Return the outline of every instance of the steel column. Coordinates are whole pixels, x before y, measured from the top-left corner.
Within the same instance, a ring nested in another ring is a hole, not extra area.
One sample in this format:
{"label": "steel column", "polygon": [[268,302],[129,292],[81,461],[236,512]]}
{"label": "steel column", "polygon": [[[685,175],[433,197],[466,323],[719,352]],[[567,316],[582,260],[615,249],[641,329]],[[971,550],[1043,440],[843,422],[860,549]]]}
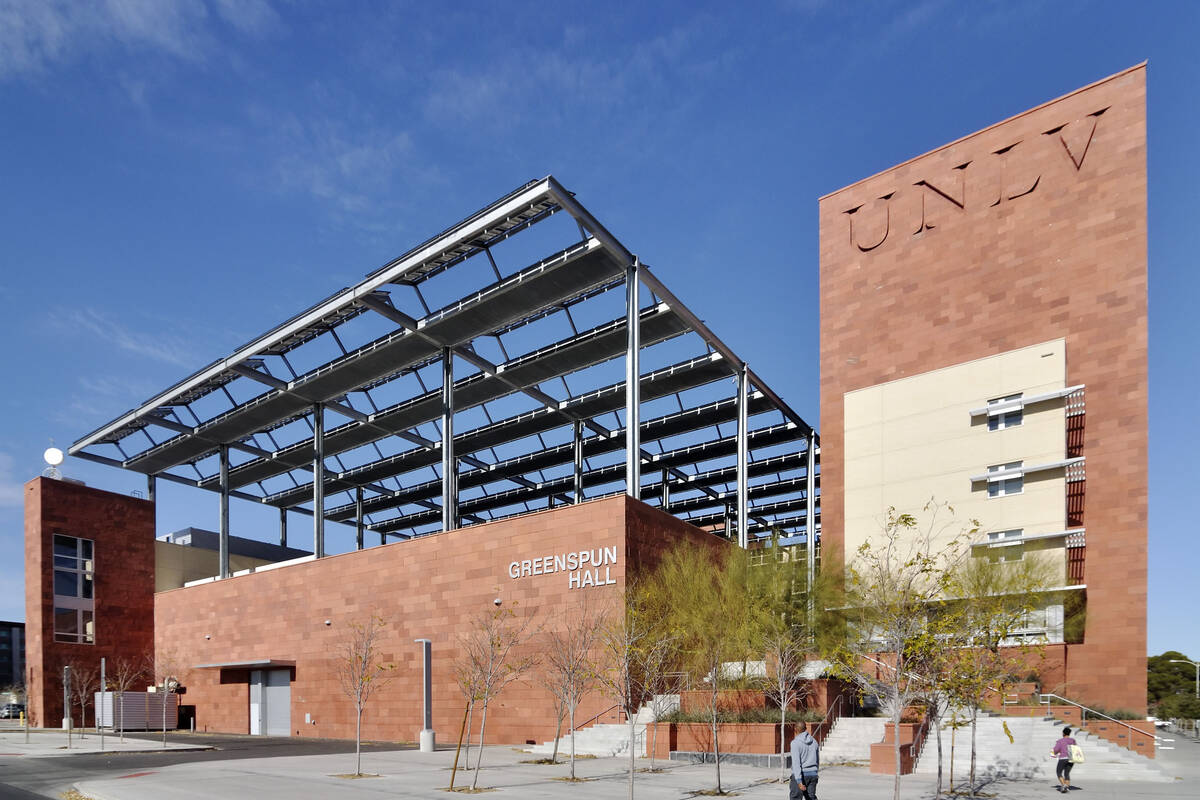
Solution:
{"label": "steel column", "polygon": [[156,502],[156,479],[154,475],[147,475],[147,499],[151,502]]}
{"label": "steel column", "polygon": [[661,497],[661,507],[664,511],[668,510],[670,499],[670,489],[669,485],[670,477],[670,471],[665,468],[662,472]]}
{"label": "steel column", "polygon": [[583,421],[576,420],[573,424],[573,502],[577,504],[583,501],[583,468],[584,464],[583,453]]}
{"label": "steel column", "polygon": [[457,482],[457,463],[454,450],[454,438],[453,353],[450,348],[444,348],[442,353],[443,369],[442,396],[442,522],[444,531],[454,530],[457,526],[457,505],[458,501]]}
{"label": "steel column", "polygon": [[626,269],[626,307],[627,319],[626,391],[626,495],[640,500],[640,325],[639,314],[640,298],[639,263],[636,257]]}
{"label": "steel column", "polygon": [[226,578],[230,576],[229,539],[229,447],[223,444],[219,446],[219,515],[218,528],[219,550],[219,578]]}
{"label": "steel column", "polygon": [[362,550],[364,546],[363,504],[363,488],[357,486],[355,496],[356,539],[356,550]]}
{"label": "steel column", "polygon": [[314,554],[317,559],[325,556],[324,541],[324,489],[325,477],[324,454],[324,421],[323,406],[316,403],[313,407],[314,427],[313,487],[314,534]]}
{"label": "steel column", "polygon": [[279,508],[279,543],[281,548],[287,548],[288,531],[287,508]]}
{"label": "steel column", "polygon": [[748,427],[748,371],[744,363],[737,373],[737,414],[738,418],[737,435],[737,459],[736,463],[737,477],[737,529],[739,546],[744,549],[748,547]]}
{"label": "steel column", "polygon": [[817,544],[815,474],[816,464],[815,460],[816,442],[816,437],[814,433],[810,432],[807,439],[806,510],[806,536],[807,542],[806,551],[806,575],[807,583],[808,611],[810,618],[810,631],[813,620],[812,616],[814,609],[813,587],[815,582],[816,566],[815,562]]}
{"label": "steel column", "polygon": [[730,504],[727,501],[724,506],[723,523],[723,534],[727,539],[730,538],[731,510]]}

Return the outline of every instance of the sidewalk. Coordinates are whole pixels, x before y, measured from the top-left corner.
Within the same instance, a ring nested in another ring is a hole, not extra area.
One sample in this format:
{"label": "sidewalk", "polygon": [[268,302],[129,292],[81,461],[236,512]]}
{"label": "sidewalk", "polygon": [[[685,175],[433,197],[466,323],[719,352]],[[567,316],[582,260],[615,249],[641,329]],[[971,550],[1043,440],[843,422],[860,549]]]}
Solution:
{"label": "sidewalk", "polygon": [[[431,755],[410,750],[365,754],[362,770],[381,776],[352,780],[332,776],[353,771],[354,755],[274,758],[175,765],[151,772],[139,772],[113,779],[80,781],[76,786],[81,793],[96,800],[206,800],[229,797],[253,797],[257,800],[292,800],[309,797],[365,799],[380,796],[407,798],[446,798],[454,750],[441,750]],[[487,747],[478,784],[509,796],[533,799],[566,797],[596,800],[627,796],[627,758],[579,760],[576,766],[577,775],[590,780],[572,785],[556,779],[567,775],[566,765],[545,766],[520,763],[533,757],[504,746]],[[714,766],[659,762],[664,773],[637,773],[635,791],[637,798],[681,798],[715,786]],[[891,796],[892,778],[871,774],[863,767],[828,767],[821,771],[820,795],[841,800],[875,800]],[[1196,797],[1200,792],[1195,779],[1155,784],[1123,783],[1089,784],[1084,770],[1078,772],[1076,784],[1087,800],[1125,800]],[[722,765],[723,788],[747,798],[785,798],[787,788],[774,780],[776,771],[732,765]],[[1019,800],[1048,797],[1053,785],[1044,780],[996,783],[982,789],[990,795]],[[905,800],[931,797],[934,782],[923,776],[905,776],[902,786]],[[460,771],[455,785],[469,785],[474,774]],[[639,768],[649,767],[648,760],[638,759]]]}
{"label": "sidewalk", "polygon": [[[71,734],[69,750],[66,733],[60,729],[30,729],[28,744],[23,728],[6,728],[0,729],[0,756],[59,757],[89,753],[110,752],[160,752],[164,749],[161,742],[150,738],[154,734],[139,731],[138,735],[144,738],[131,738],[127,735],[123,743],[120,736],[106,733],[103,739],[103,751],[99,734],[89,730],[82,738],[78,729]],[[166,750],[201,750],[210,748],[204,745],[188,744],[175,744],[168,742]]]}

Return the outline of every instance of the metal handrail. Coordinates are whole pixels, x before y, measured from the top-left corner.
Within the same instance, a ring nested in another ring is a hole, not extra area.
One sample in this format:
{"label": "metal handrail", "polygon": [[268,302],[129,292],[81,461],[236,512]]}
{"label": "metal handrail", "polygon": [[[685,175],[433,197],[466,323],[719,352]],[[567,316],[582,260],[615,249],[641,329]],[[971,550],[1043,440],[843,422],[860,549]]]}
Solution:
{"label": "metal handrail", "polygon": [[616,709],[622,714],[624,714],[628,717],[621,704],[618,703],[611,706],[596,714],[592,717],[583,722],[576,725],[572,731],[576,731],[594,722],[604,715]]}
{"label": "metal handrail", "polygon": [[[844,698],[842,694],[839,693],[836,698],[835,701],[827,711],[821,722],[822,728],[825,724],[839,707],[842,703]],[[837,719],[838,717],[834,715],[833,719]]]}
{"label": "metal handrail", "polygon": [[1131,731],[1148,736],[1156,742],[1160,739],[1157,735],[1134,727],[1125,722],[1112,717],[1076,702],[1052,693],[1040,693],[1039,698],[1040,704],[1046,705],[1049,714],[1050,698],[1055,698],[1066,704],[1080,708],[1084,713],[1081,717],[1081,727],[1086,727],[1086,712],[1091,712],[1093,716],[1100,717],[1127,728]]}

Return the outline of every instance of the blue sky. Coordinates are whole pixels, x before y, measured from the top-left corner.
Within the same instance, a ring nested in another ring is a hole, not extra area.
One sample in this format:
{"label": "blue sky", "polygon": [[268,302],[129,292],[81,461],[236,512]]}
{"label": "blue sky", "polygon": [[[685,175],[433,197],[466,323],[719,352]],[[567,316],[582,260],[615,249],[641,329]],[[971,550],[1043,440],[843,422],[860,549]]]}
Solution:
{"label": "blue sky", "polygon": [[[527,180],[552,172],[808,419],[819,424],[817,394],[817,198],[822,194],[1143,60],[1149,59],[1151,370],[1150,652],[1177,649],[1200,657],[1200,627],[1194,622],[1197,539],[1188,498],[1198,482],[1190,402],[1200,391],[1194,346],[1200,240],[1197,154],[1200,4],[1065,2],[874,2],[648,3],[331,3],[254,0],[0,0],[0,342],[5,389],[0,399],[0,619],[24,619],[21,484],[41,471],[44,447],[68,444],[126,409]],[[216,525],[216,496],[175,487],[160,489],[159,530]],[[93,485],[124,492],[145,487],[136,476],[69,459],[64,471]],[[273,535],[275,514],[233,503],[234,533]]]}

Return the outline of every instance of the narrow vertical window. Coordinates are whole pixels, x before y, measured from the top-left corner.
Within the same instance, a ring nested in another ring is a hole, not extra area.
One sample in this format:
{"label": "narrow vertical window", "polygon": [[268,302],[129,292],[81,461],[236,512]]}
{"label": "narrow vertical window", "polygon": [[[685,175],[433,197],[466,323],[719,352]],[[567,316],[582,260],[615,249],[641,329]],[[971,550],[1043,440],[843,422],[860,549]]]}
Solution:
{"label": "narrow vertical window", "polygon": [[56,642],[91,644],[95,643],[94,606],[94,546],[91,540],[56,534],[53,541],[54,633]]}

